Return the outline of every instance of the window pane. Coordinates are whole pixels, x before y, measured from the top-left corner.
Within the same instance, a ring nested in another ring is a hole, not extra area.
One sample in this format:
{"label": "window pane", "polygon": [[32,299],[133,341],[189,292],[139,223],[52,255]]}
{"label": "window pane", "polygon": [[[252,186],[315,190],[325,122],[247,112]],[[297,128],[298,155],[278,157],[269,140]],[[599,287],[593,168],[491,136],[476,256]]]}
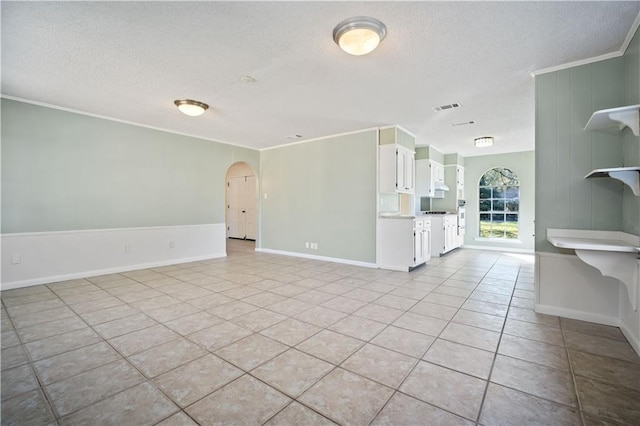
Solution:
{"label": "window pane", "polygon": [[[487,220],[488,221],[485,221],[481,220],[480,225],[480,227],[479,236],[487,238],[491,237],[491,222]],[[488,216],[490,215],[486,215],[484,216]]]}
{"label": "window pane", "polygon": [[492,221],[495,222],[504,222],[505,216],[504,214],[492,214]]}
{"label": "window pane", "polygon": [[494,238],[504,238],[504,228],[502,227],[496,227],[494,226],[491,231],[491,237]]}
{"label": "window pane", "polygon": [[493,203],[493,211],[504,211],[504,200],[493,200],[492,205]]}
{"label": "window pane", "polygon": [[506,214],[506,221],[509,222],[518,222],[518,215],[516,214]]}
{"label": "window pane", "polygon": [[479,193],[479,198],[482,199],[486,199],[491,198],[491,188],[481,187],[480,186]]}
{"label": "window pane", "polygon": [[491,209],[491,201],[489,200],[482,200],[484,201],[480,201],[479,206],[481,212],[488,211],[492,210]]}
{"label": "window pane", "polygon": [[507,187],[506,192],[506,198],[518,198],[519,196],[519,187]]}
{"label": "window pane", "polygon": [[494,187],[493,190],[493,198],[504,198],[505,194],[505,191],[503,187]]}
{"label": "window pane", "polygon": [[518,212],[519,210],[519,200],[517,199],[510,199],[512,200],[508,200],[506,204],[506,210],[512,212]]}
{"label": "window pane", "polygon": [[485,221],[489,222],[491,220],[491,216],[492,215],[484,213],[486,214],[480,214],[480,220],[481,222]]}

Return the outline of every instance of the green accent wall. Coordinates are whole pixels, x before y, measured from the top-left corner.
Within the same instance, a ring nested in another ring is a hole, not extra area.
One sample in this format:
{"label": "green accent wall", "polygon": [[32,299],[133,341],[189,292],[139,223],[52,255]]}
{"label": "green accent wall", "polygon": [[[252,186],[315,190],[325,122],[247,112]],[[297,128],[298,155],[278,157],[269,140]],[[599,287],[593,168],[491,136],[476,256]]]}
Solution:
{"label": "green accent wall", "polygon": [[546,228],[598,230],[622,230],[623,216],[623,186],[620,182],[606,178],[583,179],[591,170],[608,167],[618,167],[623,166],[622,132],[583,131],[584,127],[594,111],[625,105],[625,85],[624,56],[537,76],[535,81],[536,179],[536,251],[557,252],[555,248],[546,241]]}
{"label": "green accent wall", "polygon": [[415,160],[426,159],[430,159],[442,164],[445,164],[445,155],[432,146],[422,146],[416,148],[415,153],[416,151]]}
{"label": "green accent wall", "polygon": [[[640,104],[640,31],[636,31],[634,36],[624,55],[625,92],[626,96],[626,100],[625,105],[629,105]],[[629,188],[625,186],[623,194],[623,222],[622,227],[623,231],[637,235],[640,235],[640,196],[635,196]],[[628,128],[623,133],[623,166],[640,166],[640,137],[636,137]]]}
{"label": "green accent wall", "polygon": [[[326,138],[319,140],[261,151],[261,248],[375,263],[376,220],[377,130],[368,130],[363,132]],[[318,250],[305,248],[305,242],[318,242]]]}
{"label": "green accent wall", "polygon": [[243,160],[259,171],[259,151],[170,133],[6,99],[2,99],[1,109],[2,129],[2,233],[34,232],[221,223],[225,222],[225,174],[230,165]]}
{"label": "green accent wall", "polygon": [[[465,173],[466,223],[465,245],[510,249],[534,250],[534,226],[535,212],[538,201],[536,199],[536,184],[535,179],[536,167],[534,150],[514,153],[469,157],[464,157],[465,167]],[[478,241],[479,231],[479,191],[478,187],[480,179],[484,173],[495,167],[506,167],[517,174],[520,182],[519,231],[519,242],[508,242],[508,240],[492,241],[484,239]]]}

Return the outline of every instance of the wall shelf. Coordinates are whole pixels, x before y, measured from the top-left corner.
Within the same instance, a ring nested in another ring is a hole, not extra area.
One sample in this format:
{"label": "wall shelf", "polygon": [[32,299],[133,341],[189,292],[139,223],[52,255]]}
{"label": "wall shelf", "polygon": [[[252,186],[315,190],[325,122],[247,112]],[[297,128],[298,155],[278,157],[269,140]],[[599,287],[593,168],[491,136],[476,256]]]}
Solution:
{"label": "wall shelf", "polygon": [[605,276],[613,277],[623,283],[626,287],[629,300],[634,311],[638,309],[638,294],[640,283],[640,241],[640,237],[631,234],[615,231],[572,230],[562,229],[547,229],[547,240],[556,247],[575,250],[577,257],[585,263],[596,268]]}
{"label": "wall shelf", "polygon": [[640,194],[640,167],[629,167],[607,168],[593,170],[584,177],[588,178],[609,177],[620,181],[630,187],[634,195],[639,196]]}
{"label": "wall shelf", "polygon": [[584,129],[585,131],[605,129],[617,126],[620,131],[624,129],[624,127],[629,127],[635,136],[640,136],[640,105],[631,105],[629,106],[606,109],[595,111],[592,115]]}

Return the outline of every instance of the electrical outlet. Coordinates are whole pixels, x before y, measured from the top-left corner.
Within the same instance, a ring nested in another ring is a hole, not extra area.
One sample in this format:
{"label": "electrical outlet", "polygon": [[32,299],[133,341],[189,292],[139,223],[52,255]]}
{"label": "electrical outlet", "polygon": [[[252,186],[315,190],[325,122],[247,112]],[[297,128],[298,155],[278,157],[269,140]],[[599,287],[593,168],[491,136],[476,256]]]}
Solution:
{"label": "electrical outlet", "polygon": [[169,248],[174,248],[175,246],[175,242],[172,240],[170,240],[169,243]]}
{"label": "electrical outlet", "polygon": [[310,243],[309,242],[305,242],[305,248],[308,248],[306,249],[310,248]]}
{"label": "electrical outlet", "polygon": [[125,244],[123,247],[123,253],[129,253],[130,251],[130,246],[129,244]]}
{"label": "electrical outlet", "polygon": [[266,193],[264,193],[264,198],[265,200],[268,199],[268,194]]}
{"label": "electrical outlet", "polygon": [[21,262],[21,255],[17,254],[13,254],[11,260],[11,264],[20,264]]}
{"label": "electrical outlet", "polygon": [[317,243],[311,243],[311,248],[315,250],[317,250]]}

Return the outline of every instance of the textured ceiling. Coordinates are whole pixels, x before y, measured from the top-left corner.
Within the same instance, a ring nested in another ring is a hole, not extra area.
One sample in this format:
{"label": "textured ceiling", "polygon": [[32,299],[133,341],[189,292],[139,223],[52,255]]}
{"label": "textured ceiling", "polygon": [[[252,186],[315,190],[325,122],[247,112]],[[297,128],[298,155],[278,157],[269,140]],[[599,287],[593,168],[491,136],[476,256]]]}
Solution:
{"label": "textured ceiling", "polygon": [[[532,71],[619,51],[640,10],[639,2],[188,2],[2,2],[2,94],[243,146],[264,148],[293,142],[286,136],[298,133],[307,139],[397,123],[416,135],[418,145],[432,144],[447,153],[458,152],[466,156],[527,150],[534,148],[534,83]],[[331,39],[334,26],[345,18],[360,15],[373,16],[385,22],[389,33],[378,49],[368,56],[354,57],[342,52]],[[211,105],[205,115],[195,118],[179,114],[172,101],[181,98],[193,98]],[[471,146],[473,137],[495,135],[496,146],[479,151]],[[463,106],[455,110],[435,112],[433,107],[456,102]],[[472,120],[478,124],[453,128],[451,124]],[[240,76],[252,76],[256,82],[241,83]]]}

